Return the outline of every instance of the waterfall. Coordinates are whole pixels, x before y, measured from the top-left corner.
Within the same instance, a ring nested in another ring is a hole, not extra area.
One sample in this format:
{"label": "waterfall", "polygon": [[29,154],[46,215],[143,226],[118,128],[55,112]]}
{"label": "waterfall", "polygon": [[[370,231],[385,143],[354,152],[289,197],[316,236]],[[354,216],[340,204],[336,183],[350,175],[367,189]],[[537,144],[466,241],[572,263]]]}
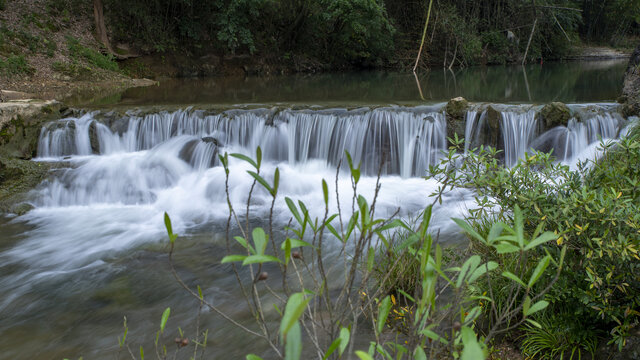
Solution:
{"label": "waterfall", "polygon": [[504,144],[504,149],[505,165],[512,166],[516,164],[519,158],[521,158],[529,148],[531,141],[535,138],[537,127],[536,113],[532,110],[524,113],[506,112],[502,112],[502,133]]}
{"label": "waterfall", "polygon": [[615,113],[606,113],[602,114],[597,114],[584,120],[580,121],[575,117],[569,120],[567,126],[559,126],[549,130],[538,137],[530,146],[534,149],[547,152],[553,151],[554,156],[563,161],[570,161],[578,156],[581,152],[592,144],[603,140],[616,138],[621,128],[623,122],[619,115]]}
{"label": "waterfall", "polygon": [[[266,160],[287,161],[291,164],[302,163],[315,159],[323,160],[329,165],[336,166],[347,150],[351,154],[355,163],[362,163],[362,171],[366,174],[376,174],[382,165],[382,174],[398,174],[404,177],[423,175],[430,165],[435,163],[446,146],[446,122],[443,114],[439,109],[431,107],[412,108],[392,108],[348,110],[284,110],[277,113],[270,109],[247,110],[233,110],[217,114],[209,114],[200,110],[182,110],[138,116],[122,117],[109,125],[98,122],[96,113],[90,113],[78,118],[63,119],[43,129],[39,145],[39,156],[44,158],[77,155],[89,155],[93,151],[103,155],[149,150],[177,137],[188,137],[190,141],[184,142],[180,157],[196,167],[211,166],[215,164],[218,145],[223,144],[236,151],[251,155],[259,145]],[[92,149],[91,136],[97,137],[98,149]]]}

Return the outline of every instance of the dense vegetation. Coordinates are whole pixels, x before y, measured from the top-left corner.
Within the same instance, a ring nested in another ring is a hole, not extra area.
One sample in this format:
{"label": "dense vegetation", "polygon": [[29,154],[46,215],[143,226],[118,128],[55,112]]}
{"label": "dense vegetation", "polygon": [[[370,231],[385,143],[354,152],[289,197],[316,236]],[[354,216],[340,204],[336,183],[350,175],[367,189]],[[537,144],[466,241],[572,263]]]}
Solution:
{"label": "dense vegetation", "polygon": [[[524,57],[529,61],[560,59],[577,54],[584,44],[598,44],[630,49],[640,33],[640,0],[538,0],[534,1],[516,0],[469,1],[459,0],[408,1],[372,0],[222,0],[206,1],[184,0],[97,0],[93,2],[74,0],[40,0],[43,4],[20,4],[0,6],[0,57],[5,75],[31,75],[35,69],[19,64],[21,55],[29,66],[32,57],[48,56],[56,72],[75,78],[88,78],[87,74],[113,68],[107,61],[149,54],[161,60],[174,55],[197,63],[202,56],[213,67],[230,58],[242,58],[247,63],[275,66],[286,71],[319,71],[333,69],[377,67],[411,68],[421,40],[430,2],[432,7],[421,66],[464,66],[521,62]],[[65,44],[69,35],[78,38],[79,45],[112,55],[98,65],[76,51],[68,53]],[[144,71],[144,63],[120,65],[126,74],[151,75]],[[94,19],[94,5],[104,10],[100,22]],[[215,70],[204,75],[220,74],[224,71]],[[100,29],[107,29],[104,38]],[[69,59],[62,62],[61,55]]]}
{"label": "dense vegetation", "polygon": [[[107,20],[113,30],[115,40],[135,43],[149,51],[168,51],[186,46],[194,52],[215,50],[219,53],[249,53],[289,60],[294,56],[308,57],[336,67],[351,65],[360,66],[389,65],[399,62],[408,62],[415,54],[421,36],[429,1],[335,0],[282,0],[278,1],[250,0],[235,1],[219,0],[209,2],[165,0],[141,0],[135,1],[105,0]],[[540,0],[531,2],[519,0],[468,1],[460,0],[435,0],[428,32],[428,60],[433,63],[450,63],[466,65],[485,63],[502,63],[519,60],[526,51],[533,24],[537,23],[527,56],[530,60],[568,56],[572,46],[579,45],[581,41],[606,43],[616,46],[630,46],[624,42],[628,36],[639,34],[640,0],[589,1],[563,0]]]}

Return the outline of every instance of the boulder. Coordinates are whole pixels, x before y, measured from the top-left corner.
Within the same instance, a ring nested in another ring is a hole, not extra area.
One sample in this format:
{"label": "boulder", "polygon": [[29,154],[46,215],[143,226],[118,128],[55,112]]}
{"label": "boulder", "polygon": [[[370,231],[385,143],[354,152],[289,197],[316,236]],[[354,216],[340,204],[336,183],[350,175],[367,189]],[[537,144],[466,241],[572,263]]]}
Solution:
{"label": "boulder", "polygon": [[462,97],[457,97],[452,99],[446,104],[445,108],[447,127],[447,137],[452,139],[457,135],[459,139],[464,138],[465,134],[465,116],[467,111],[469,107],[469,102]]}
{"label": "boulder", "polygon": [[558,102],[553,102],[544,106],[539,113],[539,117],[544,123],[545,129],[550,129],[557,126],[566,126],[569,120],[572,116],[571,111],[564,103]]}
{"label": "boulder", "polygon": [[493,131],[499,132],[501,123],[502,121],[502,116],[501,112],[497,110],[492,106],[488,106],[486,112],[486,116],[487,116],[486,120],[490,130]]}
{"label": "boulder", "polygon": [[463,119],[469,106],[469,102],[462,97],[457,97],[450,100],[446,105],[445,110],[448,116],[457,119]]}
{"label": "boulder", "polygon": [[640,116],[640,45],[638,45],[632,55],[629,62],[625,75],[622,95],[619,100],[623,104],[622,111],[624,116]]}

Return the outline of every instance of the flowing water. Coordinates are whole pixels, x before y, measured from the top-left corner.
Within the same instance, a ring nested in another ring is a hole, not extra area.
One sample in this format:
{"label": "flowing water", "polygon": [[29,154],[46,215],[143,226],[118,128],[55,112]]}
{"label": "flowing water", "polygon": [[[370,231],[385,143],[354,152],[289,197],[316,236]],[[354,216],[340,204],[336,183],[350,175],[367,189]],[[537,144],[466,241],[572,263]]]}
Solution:
{"label": "flowing water", "polygon": [[[181,234],[176,255],[177,270],[189,285],[202,284],[205,296],[235,318],[249,321],[229,266],[219,263],[226,249],[224,233],[228,214],[224,170],[219,164],[218,154],[234,152],[252,156],[259,145],[263,154],[262,177],[271,180],[277,167],[280,172],[280,190],[274,209],[274,222],[281,227],[290,219],[284,197],[305,201],[313,216],[322,216],[324,208],[320,181],[326,178],[332,195],[338,187],[341,203],[350,204],[351,182],[346,173],[343,155],[347,150],[362,167],[361,194],[372,200],[379,171],[381,186],[376,215],[412,217],[431,202],[429,196],[439,185],[435,180],[422,178],[447,147],[447,126],[442,103],[423,104],[405,97],[342,99],[340,106],[333,106],[344,91],[353,92],[349,82],[343,86],[331,83],[336,93],[323,98],[307,99],[304,91],[294,89],[274,97],[268,91],[251,99],[239,97],[237,106],[213,107],[205,105],[217,103],[209,95],[183,102],[202,105],[166,107],[158,110],[140,105],[168,105],[154,94],[146,98],[139,93],[121,95],[119,104],[94,106],[43,127],[38,146],[38,160],[67,163],[31,193],[30,202],[36,208],[21,217],[0,217],[0,338],[1,358],[60,359],[64,357],[114,358],[118,352],[117,337],[122,335],[122,317],[126,315],[130,328],[128,338],[133,344],[143,344],[149,354],[163,308],[172,306],[168,328],[182,327],[193,337],[197,305],[171,278],[167,261],[167,239],[163,221],[164,211],[171,215],[174,231]],[[613,103],[578,103],[570,105],[573,117],[567,126],[545,129],[536,116],[542,106],[519,104],[503,98],[498,106],[500,119],[495,137],[504,153],[505,165],[511,166],[530,149],[553,151],[559,160],[575,167],[576,161],[592,156],[599,139],[615,139],[626,123]],[[248,352],[268,355],[267,347],[206,312],[201,319],[201,327],[210,329],[209,357],[242,358]],[[447,194],[442,204],[435,207],[431,230],[440,232],[442,242],[453,244],[465,241],[450,218],[463,216],[473,203],[473,194],[466,189]],[[230,157],[229,199],[236,208],[244,207],[252,180],[248,163]],[[481,104],[466,113],[464,128],[467,149],[487,143],[487,109]],[[252,225],[263,225],[269,216],[270,194],[258,189],[251,201]],[[614,99],[619,88],[607,92],[592,86],[594,93],[577,101],[604,101]],[[203,95],[187,84],[172,97]],[[529,91],[546,87],[541,80],[529,73]],[[269,79],[264,86],[280,91],[291,85],[285,80],[277,86]],[[619,64],[605,69],[585,70],[601,73],[619,74]],[[229,103],[232,92],[223,90],[219,103]],[[330,211],[337,211],[335,196],[330,197]],[[415,80],[407,77],[402,86],[415,86]],[[168,343],[176,336],[175,329],[164,337]],[[338,244],[328,244],[329,254],[339,249]],[[511,99],[527,102],[522,93]],[[364,107],[361,103],[379,101],[377,105]],[[245,106],[253,101],[274,103]],[[322,76],[308,81],[324,82]],[[542,94],[561,89],[547,88]],[[437,96],[450,96],[445,90]]]}

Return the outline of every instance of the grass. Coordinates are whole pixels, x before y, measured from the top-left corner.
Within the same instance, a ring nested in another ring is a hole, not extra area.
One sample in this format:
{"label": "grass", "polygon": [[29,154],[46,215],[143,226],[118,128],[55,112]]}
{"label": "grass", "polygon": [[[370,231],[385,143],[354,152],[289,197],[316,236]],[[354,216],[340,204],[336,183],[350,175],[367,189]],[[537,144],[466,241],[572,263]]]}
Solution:
{"label": "grass", "polygon": [[112,56],[108,55],[104,55],[93,49],[84,46],[75,38],[68,36],[67,39],[69,51],[72,58],[85,60],[92,65],[101,69],[113,71],[120,71],[119,67]]}
{"label": "grass", "polygon": [[10,76],[23,75],[29,75],[34,73],[34,69],[30,67],[23,55],[12,55],[4,59],[0,59],[0,73],[5,74]]}

